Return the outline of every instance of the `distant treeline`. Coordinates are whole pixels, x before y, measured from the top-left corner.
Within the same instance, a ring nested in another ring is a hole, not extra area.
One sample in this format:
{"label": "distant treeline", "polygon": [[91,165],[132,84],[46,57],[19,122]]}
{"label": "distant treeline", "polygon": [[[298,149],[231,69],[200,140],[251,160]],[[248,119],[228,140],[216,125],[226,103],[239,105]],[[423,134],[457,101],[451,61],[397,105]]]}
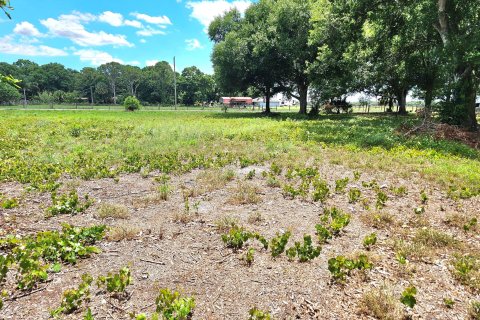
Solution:
{"label": "distant treeline", "polygon": [[[168,62],[162,61],[153,66],[148,66],[143,68],[111,62],[102,65],[97,68],[87,67],[79,71],[67,68],[60,63],[51,63],[43,65],[27,60],[21,59],[12,64],[0,62],[0,74],[9,75],[20,80],[18,90],[4,83],[0,83],[0,103],[9,103],[24,100],[28,102],[45,103],[75,103],[82,102],[96,104],[119,104],[128,96],[135,96],[145,104],[159,104],[166,105],[174,103],[174,71]],[[204,73],[196,67],[187,67],[181,73],[177,73],[177,95],[179,103],[187,105],[218,100],[218,92],[213,76]]]}

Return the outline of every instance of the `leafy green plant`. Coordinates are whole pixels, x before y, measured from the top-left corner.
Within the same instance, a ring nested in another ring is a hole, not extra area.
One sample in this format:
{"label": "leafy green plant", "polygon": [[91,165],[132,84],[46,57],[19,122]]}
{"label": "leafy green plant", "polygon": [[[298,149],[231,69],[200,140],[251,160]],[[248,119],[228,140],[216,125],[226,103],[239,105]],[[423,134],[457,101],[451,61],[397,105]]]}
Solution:
{"label": "leafy green plant", "polygon": [[378,191],[377,194],[376,208],[379,209],[381,209],[385,207],[387,200],[388,202],[388,198],[387,194],[381,191]]}
{"label": "leafy green plant", "polygon": [[271,315],[267,312],[260,310],[256,308],[253,308],[249,310],[249,316],[248,320],[270,320],[272,319]]}
{"label": "leafy green plant", "polygon": [[181,297],[180,293],[176,291],[172,292],[168,289],[161,289],[159,295],[156,299],[156,312],[162,315],[164,320],[187,320],[192,314],[195,307],[195,301],[193,297],[189,297],[187,298]]}
{"label": "leafy green plant", "polygon": [[109,272],[107,276],[101,276],[97,278],[97,284],[98,288],[105,287],[106,291],[110,293],[121,294],[125,293],[127,286],[131,284],[132,280],[131,273],[128,267],[124,267],[117,273],[111,273]]}
{"label": "leafy green plant", "polygon": [[245,168],[252,165],[254,165],[258,162],[255,160],[244,157],[240,157],[239,159],[239,163],[241,168]]}
{"label": "leafy green plant", "polygon": [[86,312],[83,318],[83,320],[94,320],[93,315],[90,308],[87,308]]}
{"label": "leafy green plant", "polygon": [[353,174],[355,182],[356,181],[360,180],[362,173],[358,171],[354,171]]}
{"label": "leafy green plant", "polygon": [[379,188],[378,182],[375,180],[373,180],[369,182],[362,182],[362,186],[366,188],[371,189],[378,190]]}
{"label": "leafy green plant", "polygon": [[96,226],[88,228],[79,228],[64,224],[62,232],[50,231],[41,232],[34,236],[22,238],[8,237],[0,240],[0,245],[7,253],[6,259],[0,259],[0,261],[3,265],[1,269],[3,272],[13,265],[17,267],[16,281],[19,289],[31,289],[39,282],[47,280],[49,269],[55,272],[59,271],[60,262],[76,264],[77,259],[89,257],[91,254],[101,252],[97,247],[91,246],[104,237],[106,226]]}
{"label": "leafy green plant", "polygon": [[467,232],[475,228],[478,224],[478,219],[476,218],[472,218],[470,221],[463,226],[463,229]]}
{"label": "leafy green plant", "polygon": [[468,312],[469,312],[470,319],[475,320],[480,320],[480,302],[478,301],[472,301],[469,308]]}
{"label": "leafy green plant", "polygon": [[366,255],[361,255],[356,259],[349,259],[343,256],[338,256],[334,258],[329,259],[328,264],[328,269],[331,273],[334,280],[340,282],[345,282],[347,276],[354,270],[368,270],[373,268],[373,264],[371,263]]}
{"label": "leafy green plant", "polygon": [[306,262],[312,260],[316,258],[320,255],[321,251],[321,247],[316,247],[318,248],[313,247],[312,242],[312,237],[309,235],[304,235],[304,243],[296,242],[295,243],[294,247],[287,249],[286,253],[289,259],[294,260],[298,255],[298,262]]}
{"label": "leafy green plant", "polygon": [[256,173],[256,171],[254,170],[252,170],[248,172],[245,178],[247,180],[251,180],[255,177]]}
{"label": "leafy green plant", "polygon": [[254,233],[247,231],[242,227],[238,227],[237,225],[233,225],[230,229],[228,233],[222,235],[222,240],[228,248],[232,248],[235,251],[242,249],[244,245],[247,241],[251,239],[255,239],[259,241],[263,245],[264,249],[268,249],[268,241],[264,237],[257,233]]}
{"label": "leafy green plant", "polygon": [[349,178],[347,176],[346,178],[337,180],[335,182],[335,191],[338,193],[343,193],[346,188],[349,182]]}
{"label": "leafy green plant", "polygon": [[300,196],[300,192],[296,190],[294,186],[289,184],[284,184],[282,188],[283,189],[283,193],[285,197],[290,197],[288,198],[295,199],[299,194]]}
{"label": "leafy green plant", "polygon": [[335,207],[331,208],[332,209],[325,208],[323,214],[320,219],[320,223],[315,226],[320,243],[325,243],[334,237],[339,235],[344,228],[350,223],[351,216],[345,213],[341,210]]}
{"label": "leafy green plant", "polygon": [[324,203],[327,199],[330,193],[330,191],[328,185],[326,181],[321,179],[317,179],[313,181],[313,201],[316,202],[320,202]]}
{"label": "leafy green plant", "polygon": [[291,233],[292,232],[288,231],[280,235],[277,232],[277,236],[272,239],[271,239],[270,243],[271,253],[273,258],[275,258],[281,255],[284,251],[290,237],[291,237]]}
{"label": "leafy green plant", "polygon": [[357,188],[351,188],[348,193],[349,203],[355,203],[360,199],[361,195],[361,191]]}
{"label": "leafy green plant", "polygon": [[403,186],[398,186],[400,187],[392,187],[391,190],[396,196],[400,197],[404,196],[408,194],[408,190],[407,187]]}
{"label": "leafy green plant", "polygon": [[233,226],[227,234],[222,235],[222,240],[228,248],[231,248],[236,251],[242,248],[246,241],[247,242],[252,236],[252,234],[244,229],[244,228],[236,226]]}
{"label": "leafy green plant", "polygon": [[470,255],[456,255],[452,261],[453,268],[451,271],[454,277],[464,285],[469,287],[474,290],[480,290],[480,259],[478,256]]}
{"label": "leafy green plant", "polygon": [[424,205],[426,205],[428,201],[428,199],[429,199],[427,194],[425,190],[422,190],[420,194],[421,203]]}
{"label": "leafy green plant", "polygon": [[422,205],[422,207],[418,207],[414,209],[414,213],[417,215],[421,215],[421,214],[425,213],[425,209]]}
{"label": "leafy green plant", "polygon": [[409,286],[404,290],[400,299],[400,302],[406,306],[411,307],[409,308],[414,308],[417,302],[415,296],[417,293],[417,289],[413,286]]}
{"label": "leafy green plant", "polygon": [[249,248],[245,253],[243,259],[248,266],[250,266],[252,265],[254,261],[254,257],[255,249],[253,248]]}
{"label": "leafy green plant", "polygon": [[170,184],[164,183],[166,184],[161,184],[161,185],[157,187],[157,191],[160,199],[165,201],[168,200],[169,194],[171,193],[171,189],[169,185]]}
{"label": "leafy green plant", "polygon": [[8,198],[0,202],[0,206],[4,209],[11,209],[15,208],[19,206],[19,202],[18,199],[14,198]]}
{"label": "leafy green plant", "polygon": [[373,246],[376,244],[377,240],[377,235],[376,233],[372,233],[372,234],[366,236],[363,241],[363,246],[368,250],[370,250],[372,246]]}
{"label": "leafy green plant", "polygon": [[270,167],[270,171],[273,175],[277,176],[281,175],[282,171],[282,168],[280,166],[273,162]]}
{"label": "leafy green plant", "polygon": [[401,265],[406,265],[408,263],[407,256],[402,252],[397,252],[396,255],[396,259],[399,263]]}
{"label": "leafy green plant", "polygon": [[451,309],[454,307],[455,303],[456,302],[452,299],[448,298],[444,298],[443,301],[446,308]]}
{"label": "leafy green plant", "polygon": [[125,98],[124,102],[124,106],[126,111],[134,111],[139,110],[141,106],[140,101],[135,97],[133,96],[129,96]]}
{"label": "leafy green plant", "polygon": [[66,290],[63,294],[62,302],[58,308],[51,311],[50,313],[52,317],[56,317],[62,313],[69,314],[79,309],[83,303],[89,301],[90,291],[90,287],[93,280],[92,276],[85,274],[82,277],[82,281],[77,289],[72,289]]}
{"label": "leafy green plant", "polygon": [[57,196],[56,192],[52,192],[52,199],[53,205],[47,209],[47,216],[51,217],[56,216],[62,214],[70,214],[75,215],[79,213],[83,213],[87,209],[93,204],[93,201],[89,199],[88,195],[85,195],[85,201],[80,201],[79,197],[76,191],[72,190],[70,193]]}

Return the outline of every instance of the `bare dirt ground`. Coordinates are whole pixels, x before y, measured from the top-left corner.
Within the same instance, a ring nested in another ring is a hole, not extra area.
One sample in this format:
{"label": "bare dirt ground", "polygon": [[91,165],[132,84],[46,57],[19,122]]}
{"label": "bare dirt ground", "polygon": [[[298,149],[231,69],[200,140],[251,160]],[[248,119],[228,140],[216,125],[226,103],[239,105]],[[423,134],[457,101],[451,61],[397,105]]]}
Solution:
{"label": "bare dirt ground", "polygon": [[[236,171],[236,178],[219,189],[195,195],[188,201],[198,205],[198,211],[176,223],[184,210],[183,189],[199,187],[197,177],[201,170],[180,176],[172,176],[170,183],[172,192],[166,202],[155,198],[157,184],[153,176],[123,175],[117,182],[112,179],[89,181],[65,180],[63,188],[76,188],[80,195],[87,194],[96,201],[85,213],[75,216],[62,216],[44,219],[45,208],[51,203],[49,194],[25,192],[22,185],[14,183],[0,184],[0,190],[5,196],[21,198],[21,206],[10,210],[0,210],[1,228],[7,232],[24,234],[60,228],[61,221],[80,226],[104,224],[123,228],[128,235],[122,241],[103,240],[98,245],[103,251],[72,266],[65,266],[60,273],[48,276],[53,280],[37,287],[41,290],[12,301],[6,301],[0,319],[49,319],[49,311],[59,305],[63,290],[77,286],[83,272],[97,276],[129,265],[134,283],[128,288],[129,300],[119,301],[104,294],[96,295],[93,289],[90,305],[95,319],[129,319],[130,312],[151,314],[155,309],[154,302],[160,288],[176,289],[189,296],[195,296],[196,306],[192,319],[248,319],[248,310],[254,307],[270,312],[275,319],[373,319],[359,310],[362,296],[373,289],[387,285],[397,298],[410,283],[418,289],[417,304],[413,310],[405,311],[414,319],[466,319],[469,302],[480,297],[454,279],[450,271],[452,254],[448,251],[437,251],[432,255],[412,261],[405,268],[396,261],[392,243],[396,237],[412,238],[416,229],[431,228],[448,234],[478,253],[480,248],[479,231],[469,233],[445,223],[447,216],[456,213],[480,217],[480,198],[453,201],[435,186],[427,185],[414,173],[407,181],[387,173],[363,174],[359,181],[353,181],[353,172],[336,165],[321,165],[320,174],[333,187],[336,179],[350,177],[348,188],[357,187],[362,191],[362,197],[369,198],[373,208],[376,196],[374,191],[362,186],[362,181],[376,180],[389,197],[386,207],[380,211],[393,215],[396,221],[388,226],[376,228],[361,218],[376,209],[366,210],[360,203],[350,204],[346,193],[332,194],[325,204],[315,203],[307,199],[287,199],[282,193],[282,189],[269,187],[261,173],[269,167],[229,168]],[[237,223],[270,239],[278,232],[291,230],[292,238],[287,248],[307,234],[315,236],[315,227],[324,208],[334,206],[352,214],[352,221],[341,235],[323,246],[320,257],[308,263],[290,262],[285,255],[275,259],[256,243],[252,243],[256,250],[254,264],[249,267],[241,259],[243,251],[236,253],[224,246],[217,225],[225,217],[236,219]],[[373,270],[353,273],[344,284],[334,284],[327,266],[328,259],[340,255],[350,255],[364,251],[362,239],[373,232],[378,233],[378,243],[367,253],[375,265]],[[97,210],[104,203],[125,205],[131,215],[126,219],[97,219]],[[239,181],[257,187],[258,203],[240,204],[230,199],[237,190]],[[429,200],[420,218],[413,210],[421,204],[419,194],[425,188]],[[401,185],[408,187],[408,196],[394,196],[387,188]],[[451,309],[445,307],[443,298],[451,298],[456,302]],[[254,168],[257,175],[251,180],[246,181],[245,176]],[[83,313],[77,313],[64,318],[79,319]]]}

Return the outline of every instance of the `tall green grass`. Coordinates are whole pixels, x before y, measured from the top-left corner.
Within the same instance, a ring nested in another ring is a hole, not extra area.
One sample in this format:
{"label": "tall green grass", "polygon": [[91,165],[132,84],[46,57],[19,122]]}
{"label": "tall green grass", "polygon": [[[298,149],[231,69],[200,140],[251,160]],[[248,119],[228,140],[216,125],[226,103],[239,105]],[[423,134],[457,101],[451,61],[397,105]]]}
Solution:
{"label": "tall green grass", "polygon": [[275,161],[286,165],[292,161],[300,161],[311,157],[357,169],[377,171],[391,171],[406,177],[416,172],[426,179],[439,184],[456,196],[468,197],[480,193],[480,152],[460,143],[442,140],[438,141],[427,136],[407,138],[395,131],[402,122],[415,122],[415,118],[340,116],[323,117],[313,120],[284,112],[272,118],[253,113],[185,112],[140,112],[136,113],[87,111],[2,111],[0,121],[0,181],[16,180],[41,189],[55,189],[55,181],[63,175],[92,179],[104,177],[111,177],[123,172],[137,172],[141,170],[186,171],[199,167],[223,166],[243,159],[253,163]]}

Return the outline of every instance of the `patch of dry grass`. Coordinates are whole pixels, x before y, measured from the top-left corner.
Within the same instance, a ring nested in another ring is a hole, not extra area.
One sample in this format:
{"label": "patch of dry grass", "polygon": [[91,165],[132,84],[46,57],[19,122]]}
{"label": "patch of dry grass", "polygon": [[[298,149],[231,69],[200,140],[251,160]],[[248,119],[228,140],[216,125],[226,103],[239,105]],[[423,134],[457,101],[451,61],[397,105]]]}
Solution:
{"label": "patch of dry grass", "polygon": [[102,219],[110,218],[117,219],[125,219],[129,218],[130,214],[128,208],[126,207],[127,206],[114,204],[104,203],[98,209],[96,215],[97,218]]}
{"label": "patch of dry grass", "polygon": [[394,241],[393,248],[397,254],[401,255],[409,259],[420,259],[433,257],[441,251],[449,250],[453,250],[461,248],[460,242],[450,235],[431,228],[423,228],[416,231],[415,235],[410,238],[407,234],[401,235],[396,239]]}
{"label": "patch of dry grass", "polygon": [[368,212],[360,216],[361,221],[366,225],[377,229],[384,229],[397,226],[398,222],[395,217],[391,214],[386,212],[378,211],[371,211],[373,212]]}
{"label": "patch of dry grass", "polygon": [[477,216],[457,213],[453,213],[447,215],[444,221],[445,224],[452,227],[466,231],[479,232],[480,230],[480,226],[478,223],[479,218]]}
{"label": "patch of dry grass", "polygon": [[257,224],[263,221],[264,221],[264,219],[261,213],[257,211],[252,211],[248,216],[248,220],[247,218],[248,223],[253,224]]}
{"label": "patch of dry grass", "polygon": [[258,196],[259,190],[255,185],[249,183],[243,182],[239,182],[235,188],[230,191],[231,195],[228,201],[228,203],[236,205],[255,204],[260,201],[260,197]]}
{"label": "patch of dry grass", "polygon": [[227,185],[231,181],[235,178],[235,174],[233,170],[215,169],[211,169],[200,172],[196,178],[196,184],[195,188],[191,192],[191,196],[195,197],[200,195],[206,193],[221,189]]}
{"label": "patch of dry grass", "polygon": [[362,296],[359,302],[359,309],[360,313],[382,320],[395,320],[404,319],[404,315],[400,303],[394,296],[391,291],[384,286],[384,287],[378,289],[376,288],[365,292]]}
{"label": "patch of dry grass", "polygon": [[141,229],[136,226],[129,224],[124,224],[117,226],[111,227],[107,233],[106,238],[108,241],[117,242],[124,241],[122,240],[130,241],[134,239],[140,234],[141,230]]}
{"label": "patch of dry grass", "polygon": [[159,191],[157,193],[148,195],[144,197],[140,198],[136,198],[132,200],[132,206],[134,206],[134,208],[139,209],[145,208],[152,205],[156,205],[161,203],[167,200],[168,198],[168,193],[163,193]]}
{"label": "patch of dry grass", "polygon": [[220,219],[219,219],[215,222],[215,226],[217,230],[217,231],[222,232],[222,233],[227,232],[232,228],[236,226],[239,222],[237,218],[230,216],[225,216]]}
{"label": "patch of dry grass", "polygon": [[459,242],[452,236],[441,231],[430,228],[423,228],[418,230],[413,238],[413,242],[427,247],[435,249],[450,248],[456,248],[459,246]]}
{"label": "patch of dry grass", "polygon": [[462,255],[458,254],[453,257],[451,264],[453,268],[451,270],[454,278],[464,285],[468,287],[473,291],[477,293],[480,292],[480,255],[470,255],[472,254]]}

